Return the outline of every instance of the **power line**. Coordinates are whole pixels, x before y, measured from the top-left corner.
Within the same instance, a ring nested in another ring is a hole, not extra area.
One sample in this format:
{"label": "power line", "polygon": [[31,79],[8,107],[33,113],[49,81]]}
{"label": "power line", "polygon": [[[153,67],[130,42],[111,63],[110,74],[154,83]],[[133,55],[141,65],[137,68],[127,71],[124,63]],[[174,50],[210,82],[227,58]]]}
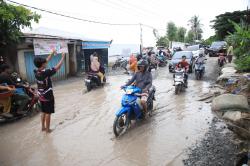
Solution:
{"label": "power line", "polygon": [[154,11],[150,10],[149,10],[146,8],[142,8],[142,7],[137,5],[124,0],[118,0],[123,4],[125,4],[131,7],[135,7],[134,8],[144,12],[149,15],[151,14],[152,15],[156,15],[154,16],[165,18],[165,17]]}
{"label": "power line", "polygon": [[56,15],[68,18],[77,20],[87,22],[99,24],[110,25],[125,26],[129,26],[138,25],[140,24],[129,24],[115,23],[103,22],[91,20],[80,18],[76,17],[63,14],[54,12],[47,10],[39,8],[32,6],[31,6],[24,4],[20,3],[10,0],[6,0],[6,1],[16,4],[30,8],[44,12],[45,12]]}
{"label": "power line", "polygon": [[156,28],[152,26],[146,24],[140,23],[135,24],[135,23],[126,24],[118,23],[101,22],[99,21],[90,20],[76,17],[63,14],[55,12],[54,12],[44,9],[39,8],[32,6],[24,4],[10,0],[6,0],[6,1],[19,5],[33,9],[38,10],[40,11],[49,13],[55,15],[68,18],[73,19],[80,21],[88,22],[92,23],[108,25],[115,26],[137,26],[139,25],[153,29],[155,29],[161,31],[165,31],[164,29]]}
{"label": "power line", "polygon": [[94,3],[100,4],[104,6],[118,10],[121,12],[121,11],[134,17],[135,15],[139,17],[145,16],[145,14],[140,13],[136,11],[132,11],[135,13],[133,14],[130,12],[131,10],[125,7],[123,7],[120,5],[115,5],[114,3],[110,3],[107,1],[101,1],[95,0],[91,0],[91,2],[96,2]]}

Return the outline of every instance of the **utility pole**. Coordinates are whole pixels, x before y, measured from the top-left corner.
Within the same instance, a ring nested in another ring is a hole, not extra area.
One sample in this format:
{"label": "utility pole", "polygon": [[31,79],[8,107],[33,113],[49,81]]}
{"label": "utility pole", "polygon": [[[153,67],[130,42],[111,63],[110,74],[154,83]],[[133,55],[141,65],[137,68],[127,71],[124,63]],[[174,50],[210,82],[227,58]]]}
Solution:
{"label": "utility pole", "polygon": [[140,53],[142,56],[143,44],[142,31],[142,24],[140,22],[139,26],[140,24]]}
{"label": "utility pole", "polygon": [[247,22],[247,31],[249,26],[248,24],[248,20],[249,22],[250,20],[249,16],[250,18],[249,11],[250,0],[248,0],[247,9],[246,24]]}

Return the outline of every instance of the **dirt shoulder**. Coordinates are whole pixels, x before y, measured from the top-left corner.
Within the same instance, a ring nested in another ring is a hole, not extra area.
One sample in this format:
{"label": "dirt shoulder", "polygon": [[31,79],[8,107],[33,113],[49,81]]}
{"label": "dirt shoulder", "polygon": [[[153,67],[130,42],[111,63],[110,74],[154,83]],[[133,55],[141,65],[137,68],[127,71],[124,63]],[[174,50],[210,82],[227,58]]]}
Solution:
{"label": "dirt shoulder", "polygon": [[[189,166],[221,166],[232,166],[237,165],[239,158],[238,154],[240,154],[244,143],[238,140],[233,132],[227,129],[227,127],[224,122],[216,117],[214,117],[210,124],[209,130],[208,130],[203,139],[199,141],[187,150],[187,159],[183,160],[183,164]],[[210,65],[214,66],[214,70],[209,73],[207,73],[206,80],[213,84],[218,77],[219,69],[216,63],[216,59],[210,59]]]}

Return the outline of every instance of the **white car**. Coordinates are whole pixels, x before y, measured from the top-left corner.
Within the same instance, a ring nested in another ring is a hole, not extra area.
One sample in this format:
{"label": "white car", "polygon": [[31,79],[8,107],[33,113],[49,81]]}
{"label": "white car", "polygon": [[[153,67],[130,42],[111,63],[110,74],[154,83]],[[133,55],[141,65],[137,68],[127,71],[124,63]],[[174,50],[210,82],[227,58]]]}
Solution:
{"label": "white car", "polygon": [[205,54],[205,49],[201,47],[200,46],[199,44],[197,45],[188,46],[186,50],[188,51],[192,51],[194,58],[198,57],[200,53],[201,54],[204,56]]}

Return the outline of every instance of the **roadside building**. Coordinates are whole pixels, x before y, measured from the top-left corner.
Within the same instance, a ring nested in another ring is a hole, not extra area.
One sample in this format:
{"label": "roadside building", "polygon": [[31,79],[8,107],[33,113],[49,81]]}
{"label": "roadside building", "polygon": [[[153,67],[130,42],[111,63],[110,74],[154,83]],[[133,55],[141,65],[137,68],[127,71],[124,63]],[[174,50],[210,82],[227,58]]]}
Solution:
{"label": "roadside building", "polygon": [[93,52],[97,52],[99,55],[101,64],[105,66],[108,64],[108,48],[111,42],[109,41],[98,40],[86,38],[72,33],[51,29],[45,28],[39,28],[35,30],[28,33],[24,33],[21,38],[21,42],[16,46],[8,49],[7,53],[7,63],[11,64],[12,68],[19,73],[20,73],[21,77],[32,83],[35,81],[34,72],[35,67],[33,63],[35,56],[46,56],[50,53],[52,48],[55,48],[59,54],[52,59],[48,66],[54,66],[60,59],[60,52],[66,52],[65,62],[58,73],[52,78],[55,80],[60,80],[65,79],[69,76],[77,75],[77,73],[88,72],[89,70],[90,56]]}

